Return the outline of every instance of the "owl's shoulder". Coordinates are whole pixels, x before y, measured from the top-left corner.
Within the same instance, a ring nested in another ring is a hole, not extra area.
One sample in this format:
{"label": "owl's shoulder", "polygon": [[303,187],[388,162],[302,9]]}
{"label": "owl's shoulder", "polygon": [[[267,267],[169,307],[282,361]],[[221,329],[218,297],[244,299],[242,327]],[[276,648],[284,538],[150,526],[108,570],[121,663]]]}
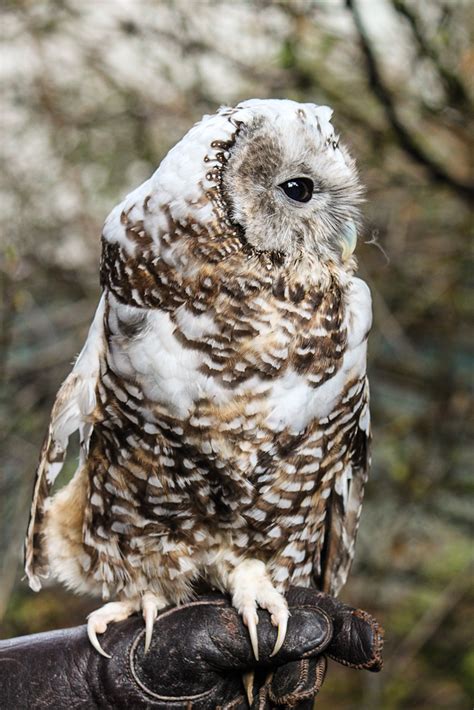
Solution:
{"label": "owl's shoulder", "polygon": [[354,276],[349,282],[346,288],[345,298],[346,306],[346,315],[347,343],[349,348],[355,348],[366,340],[370,331],[372,324],[372,297],[370,289],[366,282],[360,278]]}

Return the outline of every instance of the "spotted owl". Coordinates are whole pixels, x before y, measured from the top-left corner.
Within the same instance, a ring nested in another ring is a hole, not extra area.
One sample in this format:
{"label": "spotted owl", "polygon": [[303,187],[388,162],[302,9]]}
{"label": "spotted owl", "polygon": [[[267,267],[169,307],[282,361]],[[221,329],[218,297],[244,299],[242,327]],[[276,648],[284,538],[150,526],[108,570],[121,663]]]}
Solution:
{"label": "spotted owl", "polygon": [[[205,117],[170,151],[152,177],[127,196],[107,217],[102,236],[101,283],[104,290],[84,347],[57,396],[38,467],[26,543],[25,567],[31,589],[40,590],[42,577],[50,575],[74,591],[99,595],[107,603],[88,618],[90,641],[105,655],[97,637],[109,623],[142,610],[148,648],[157,611],[166,605],[184,603],[202,586],[228,593],[247,626],[258,658],[257,607],[267,609],[276,628],[275,654],[282,645],[289,620],[285,594],[290,584],[312,585],[336,595],[345,582],[351,564],[368,466],[369,422],[366,347],[371,321],[371,300],[368,286],[355,275],[355,249],[362,192],[354,161],[332,129],[330,108],[284,100],[249,100]],[[80,432],[80,461],[73,479],[53,496],[51,488],[65,460],[69,436]]]}

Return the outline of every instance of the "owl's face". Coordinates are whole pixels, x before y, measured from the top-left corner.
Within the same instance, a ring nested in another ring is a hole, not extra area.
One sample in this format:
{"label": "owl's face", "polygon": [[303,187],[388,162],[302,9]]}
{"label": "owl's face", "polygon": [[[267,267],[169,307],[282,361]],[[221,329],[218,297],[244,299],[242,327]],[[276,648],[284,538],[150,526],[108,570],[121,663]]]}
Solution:
{"label": "owl's face", "polygon": [[233,221],[240,225],[248,243],[258,250],[280,252],[295,258],[306,253],[314,254],[324,261],[345,262],[355,249],[359,216],[358,206],[362,191],[353,159],[332,131],[331,125],[328,120],[322,129],[314,106],[295,104],[295,111],[285,111],[278,115],[257,115],[240,129],[223,175],[223,186]]}
{"label": "owl's face", "polygon": [[[282,261],[309,266],[312,274],[333,273],[333,266],[343,266],[344,271],[352,271],[355,265],[351,257],[356,241],[362,191],[354,162],[335,134],[330,121],[332,113],[330,107],[298,103],[290,100],[252,99],[231,107],[222,107],[215,114],[204,116],[169,152],[151,178],[131,193],[109,215],[103,230],[103,238],[111,243],[119,242],[130,254],[153,243],[160,258],[173,267],[187,263],[189,249],[205,259],[220,259],[249,246],[251,252],[263,252],[279,258],[261,259],[262,263],[279,265]],[[144,227],[136,233],[122,227],[133,220]],[[317,262],[326,268],[321,271],[315,268]],[[243,255],[246,259],[250,251],[245,248]]]}

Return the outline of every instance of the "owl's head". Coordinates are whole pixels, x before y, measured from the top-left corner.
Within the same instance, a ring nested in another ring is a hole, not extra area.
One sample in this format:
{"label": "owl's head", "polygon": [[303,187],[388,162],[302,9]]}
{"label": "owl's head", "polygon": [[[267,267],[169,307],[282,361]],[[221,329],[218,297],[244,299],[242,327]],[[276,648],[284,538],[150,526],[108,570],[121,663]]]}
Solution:
{"label": "owl's head", "polygon": [[103,235],[106,242],[118,242],[129,252],[155,245],[163,260],[182,269],[187,257],[182,253],[190,246],[193,254],[217,261],[243,248],[256,254],[278,253],[278,259],[271,263],[281,263],[281,258],[304,261],[300,257],[313,256],[322,264],[347,265],[350,271],[354,265],[350,257],[355,248],[362,192],[354,162],[335,134],[330,121],[332,111],[328,107],[285,100],[250,100],[231,108],[222,108],[215,114],[203,117],[168,154],[152,177],[131,193],[112,212],[106,222]]}
{"label": "owl's head", "polygon": [[323,260],[346,261],[355,249],[362,191],[354,161],[336,136],[330,121],[332,111],[328,107],[277,100],[253,100],[237,106],[244,115],[222,175],[224,195],[230,209],[232,220],[241,227],[248,243],[260,251],[270,250],[293,256],[306,253],[313,253]]}

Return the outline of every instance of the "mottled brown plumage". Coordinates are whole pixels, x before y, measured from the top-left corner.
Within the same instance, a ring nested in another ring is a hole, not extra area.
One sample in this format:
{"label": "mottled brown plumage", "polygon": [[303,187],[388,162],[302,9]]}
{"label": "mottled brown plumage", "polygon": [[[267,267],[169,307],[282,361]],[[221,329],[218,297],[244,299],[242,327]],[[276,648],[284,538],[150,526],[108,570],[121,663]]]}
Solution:
{"label": "mottled brown plumage", "polygon": [[[40,462],[26,547],[26,571],[35,590],[48,571],[73,589],[121,599],[130,613],[147,593],[160,605],[186,600],[201,583],[230,592],[250,629],[256,603],[270,610],[276,623],[286,625],[284,594],[291,582],[338,593],[350,569],[368,463],[369,416],[365,361],[366,338],[370,327],[370,296],[364,283],[353,276],[355,262],[352,258],[360,192],[353,161],[334,137],[327,108],[290,102],[254,101],[203,119],[171,152],[155,175],[112,212],[104,227],[101,278],[104,293],[84,351],[60,391]],[[80,466],[73,480],[50,500],[48,492],[64,458],[69,435],[75,428],[81,431],[82,450]],[[287,182],[302,176],[315,187],[306,205],[286,195]]]}

